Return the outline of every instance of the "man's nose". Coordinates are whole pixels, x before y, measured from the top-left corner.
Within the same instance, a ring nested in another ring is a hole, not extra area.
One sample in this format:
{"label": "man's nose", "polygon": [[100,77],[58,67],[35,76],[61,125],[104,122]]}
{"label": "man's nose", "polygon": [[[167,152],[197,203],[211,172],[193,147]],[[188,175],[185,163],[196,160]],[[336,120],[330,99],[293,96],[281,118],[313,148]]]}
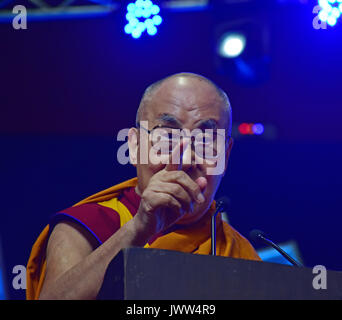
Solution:
{"label": "man's nose", "polygon": [[193,143],[190,138],[187,144],[186,149],[183,150],[183,153],[181,161],[182,161],[182,170],[186,171],[192,167],[196,166],[195,160],[194,143]]}

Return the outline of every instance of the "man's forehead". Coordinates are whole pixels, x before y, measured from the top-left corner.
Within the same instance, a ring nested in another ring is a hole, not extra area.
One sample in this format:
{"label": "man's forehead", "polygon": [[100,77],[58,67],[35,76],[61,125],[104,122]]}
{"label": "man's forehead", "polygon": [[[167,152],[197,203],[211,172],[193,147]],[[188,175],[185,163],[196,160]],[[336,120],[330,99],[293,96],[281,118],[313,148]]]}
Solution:
{"label": "man's forehead", "polygon": [[205,80],[197,77],[187,76],[175,76],[175,77],[165,80],[155,92],[155,99],[160,100],[165,100],[171,103],[177,104],[182,103],[190,106],[197,103],[204,103],[211,104],[221,99],[216,89],[212,84]]}
{"label": "man's forehead", "polygon": [[229,101],[211,81],[201,76],[195,76],[191,75],[176,75],[165,80],[153,88],[144,98],[140,114],[140,119],[144,119],[153,122],[153,125],[157,125],[164,121],[173,124],[178,127],[197,127],[201,125],[198,122],[204,121],[203,128],[209,128],[214,127],[213,122],[218,127],[227,127],[230,121],[230,111]]}
{"label": "man's forehead", "polygon": [[206,101],[200,100],[190,104],[186,101],[169,99],[155,99],[146,106],[146,118],[150,120],[172,124],[178,126],[182,126],[186,123],[190,124],[198,124],[198,122],[211,122],[211,124],[215,122],[216,126],[220,126],[219,124],[224,122],[224,119],[228,116],[225,109],[227,109],[222,101]]}
{"label": "man's forehead", "polygon": [[[184,124],[183,121],[176,116],[172,114],[166,113],[161,113],[155,117],[155,120],[159,122],[164,125],[173,127],[182,128]],[[210,118],[202,118],[200,119],[194,123],[196,127],[204,129],[215,129],[219,127],[219,121],[218,119]]]}

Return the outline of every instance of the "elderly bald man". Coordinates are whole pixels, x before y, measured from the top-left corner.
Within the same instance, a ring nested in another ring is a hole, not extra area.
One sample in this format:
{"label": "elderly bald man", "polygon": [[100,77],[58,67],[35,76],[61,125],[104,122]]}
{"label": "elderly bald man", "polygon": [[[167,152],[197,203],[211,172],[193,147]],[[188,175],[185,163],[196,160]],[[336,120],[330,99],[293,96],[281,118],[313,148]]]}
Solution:
{"label": "elderly bald man", "polygon": [[[95,299],[101,286],[107,266],[120,250],[126,247],[135,246],[173,250],[197,254],[211,254],[210,225],[211,215],[215,209],[214,197],[226,170],[233,142],[230,136],[232,123],[231,108],[227,95],[207,78],[193,73],[180,73],[165,78],[149,86],[144,93],[136,117],[137,127],[128,131],[128,145],[131,162],[136,166],[137,177],[114,186],[87,198],[73,206],[54,215],[33,246],[27,269],[27,299]],[[260,260],[254,249],[246,239],[217,215],[217,254],[245,259]],[[183,135],[175,142],[173,132],[204,132],[201,138]],[[218,174],[208,174],[208,170],[217,164],[218,159],[224,159],[223,170]],[[141,161],[144,152],[168,161],[153,161],[149,156],[146,161]],[[210,147],[216,148],[209,158],[205,156],[206,140]],[[165,150],[161,148],[151,153],[155,146],[164,144],[171,147]],[[223,136],[224,143],[219,147],[217,141],[218,135]],[[158,131],[158,139],[150,138]]]}

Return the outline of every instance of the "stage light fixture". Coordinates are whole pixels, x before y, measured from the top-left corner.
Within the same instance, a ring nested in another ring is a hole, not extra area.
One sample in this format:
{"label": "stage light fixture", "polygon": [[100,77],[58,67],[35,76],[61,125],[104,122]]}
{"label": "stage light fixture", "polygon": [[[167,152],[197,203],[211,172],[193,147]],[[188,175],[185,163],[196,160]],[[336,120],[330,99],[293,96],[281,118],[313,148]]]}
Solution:
{"label": "stage light fixture", "polygon": [[149,0],[137,0],[128,4],[127,7],[126,19],[128,23],[125,25],[124,30],[126,34],[131,34],[132,37],[136,39],[140,38],[145,30],[148,35],[153,36],[158,32],[157,28],[162,22],[162,17],[159,15],[160,11],[160,7]]}
{"label": "stage light fixture", "polygon": [[264,126],[261,123],[257,123],[252,126],[252,131],[255,133],[253,134],[259,135],[263,134],[264,130]]}
{"label": "stage light fixture", "polygon": [[263,124],[259,123],[242,123],[238,126],[238,130],[239,134],[244,135],[262,135],[264,132],[264,128]]}
{"label": "stage light fixture", "polygon": [[234,81],[242,85],[249,86],[253,86],[261,84],[269,79],[270,57],[270,34],[268,22],[258,17],[249,16],[235,20],[233,16],[229,16],[227,11],[227,16],[225,15],[221,18],[222,22],[217,24],[214,37],[216,41],[215,48],[215,64],[217,72],[230,78]]}
{"label": "stage light fixture", "polygon": [[237,57],[244,51],[246,43],[246,38],[243,34],[239,33],[230,33],[228,32],[221,37],[219,45],[218,52],[222,57],[229,58],[233,58]]}
{"label": "stage light fixture", "polygon": [[269,140],[273,140],[277,139],[278,135],[278,130],[276,126],[272,123],[250,122],[243,122],[239,123],[235,122],[232,125],[232,137],[237,140],[242,139],[254,139]]}
{"label": "stage light fixture", "polygon": [[341,17],[342,11],[342,0],[319,0],[318,3],[321,8],[320,12],[319,12],[318,16],[321,21],[326,23],[331,26],[335,26],[337,22],[337,20]]}

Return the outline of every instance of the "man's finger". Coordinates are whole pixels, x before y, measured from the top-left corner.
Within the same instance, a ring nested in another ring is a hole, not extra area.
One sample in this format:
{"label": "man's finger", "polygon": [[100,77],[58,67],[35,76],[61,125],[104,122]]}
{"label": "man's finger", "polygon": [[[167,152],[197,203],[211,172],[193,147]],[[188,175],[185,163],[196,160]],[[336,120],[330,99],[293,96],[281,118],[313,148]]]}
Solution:
{"label": "man's finger", "polygon": [[165,170],[169,171],[180,170],[182,169],[182,160],[184,152],[186,149],[189,143],[189,142],[183,139],[175,148],[170,156],[169,161],[170,162],[166,165]]}

